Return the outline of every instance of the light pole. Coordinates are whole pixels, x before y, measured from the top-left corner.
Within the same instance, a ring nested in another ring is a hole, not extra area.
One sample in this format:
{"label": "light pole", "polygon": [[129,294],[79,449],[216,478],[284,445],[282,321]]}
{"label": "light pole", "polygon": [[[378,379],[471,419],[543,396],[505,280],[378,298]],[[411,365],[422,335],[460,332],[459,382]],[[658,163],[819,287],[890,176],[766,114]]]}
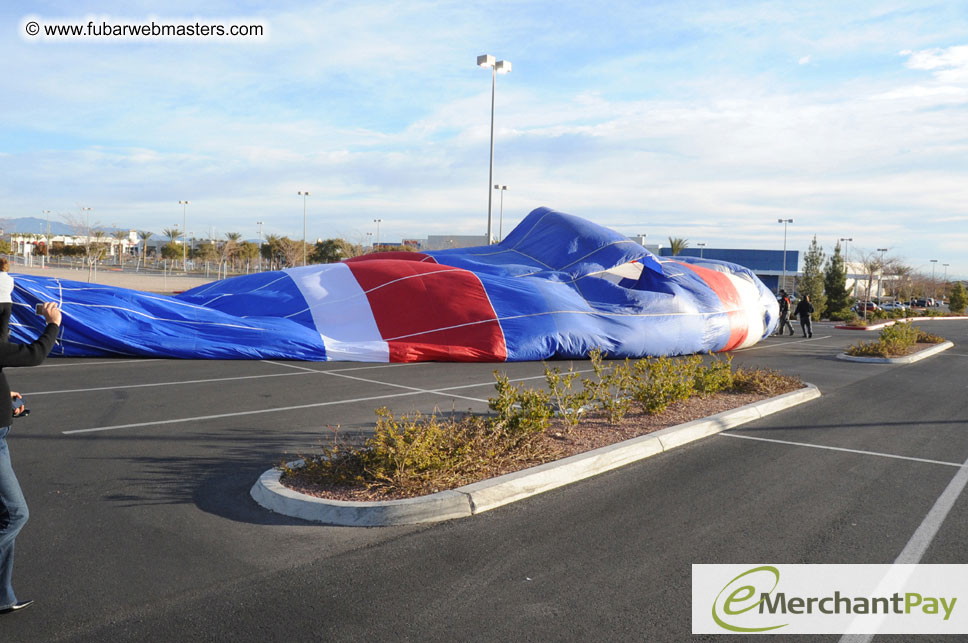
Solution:
{"label": "light pole", "polygon": [[50,238],[51,234],[49,216],[51,212],[50,210],[43,210],[43,212],[46,216],[47,223],[46,246],[46,251],[45,255],[42,255],[42,268],[46,267],[45,266],[45,258],[50,252],[51,242]]}
{"label": "light pole", "polygon": [[185,235],[187,234],[187,205],[191,202],[187,200],[179,200],[179,204],[183,205],[183,225],[182,230],[183,252],[183,270],[187,271],[187,239]]}
{"label": "light pole", "polygon": [[791,224],[795,221],[792,218],[788,219],[777,219],[778,223],[782,223],[784,226],[784,234],[783,257],[783,262],[782,283],[785,287],[786,275],[786,258],[787,236],[787,225]]}
{"label": "light pole", "polygon": [[503,240],[503,194],[507,189],[507,185],[501,185],[495,184],[494,187],[495,190],[500,190],[501,195],[500,202],[499,230],[499,234],[498,241]]}
{"label": "light pole", "polygon": [[[848,259],[847,248],[847,243],[853,241],[853,238],[839,238],[839,242],[840,241],[844,242],[844,253],[843,257],[844,265],[844,274],[845,282],[849,275]],[[854,296],[856,299],[856,280],[854,286]]]}
{"label": "light pole", "polygon": [[703,251],[704,247],[708,244],[704,243],[698,243],[696,244],[700,249],[700,257],[702,260],[703,256]]}
{"label": "light pole", "polygon": [[380,224],[383,220],[378,218],[373,220],[374,223],[376,223],[376,236],[375,245],[379,247],[380,239]]}
{"label": "light pole", "polygon": [[489,174],[487,240],[488,246],[493,242],[492,233],[492,192],[490,187],[493,183],[494,137],[495,92],[496,82],[496,73],[509,73],[512,67],[511,62],[503,60],[495,62],[495,57],[488,54],[477,56],[477,65],[484,68],[491,68],[492,72],[492,83],[490,137],[490,155]]}
{"label": "light pole", "polygon": [[364,234],[366,234],[367,239],[367,243],[369,246],[372,253],[373,247],[372,243],[370,240],[371,237],[372,239],[373,233],[368,231]]}
{"label": "light pole", "polygon": [[932,300],[937,291],[935,280],[935,267],[938,262],[938,259],[931,259],[930,261],[932,264]]}
{"label": "light pole", "polygon": [[263,242],[263,222],[258,220],[257,224],[259,227],[259,244],[258,265],[258,269],[261,273],[262,248]]}
{"label": "light pole", "polygon": [[882,290],[883,272],[885,267],[883,258],[885,252],[889,250],[886,248],[877,248],[876,250],[882,254],[879,261],[879,273],[877,295],[879,300],[883,297]]}
{"label": "light pole", "polygon": [[310,191],[298,191],[297,194],[303,197],[304,204],[303,239],[303,266],[307,265],[306,248],[306,237],[307,239],[306,230],[306,198],[310,195]]}

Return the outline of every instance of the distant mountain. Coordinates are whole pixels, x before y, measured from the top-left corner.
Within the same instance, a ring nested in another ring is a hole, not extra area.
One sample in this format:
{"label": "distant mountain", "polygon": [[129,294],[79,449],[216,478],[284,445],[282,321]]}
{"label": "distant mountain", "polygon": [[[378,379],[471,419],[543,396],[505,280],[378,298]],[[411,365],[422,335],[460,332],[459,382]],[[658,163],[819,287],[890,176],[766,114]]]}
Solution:
{"label": "distant mountain", "polygon": [[[47,220],[35,217],[22,217],[13,219],[4,219],[0,218],[0,228],[4,235],[22,233],[47,234]],[[52,235],[71,235],[76,233],[74,229],[62,221],[50,219],[50,231]],[[104,227],[99,228],[108,233],[113,232],[116,228]]]}

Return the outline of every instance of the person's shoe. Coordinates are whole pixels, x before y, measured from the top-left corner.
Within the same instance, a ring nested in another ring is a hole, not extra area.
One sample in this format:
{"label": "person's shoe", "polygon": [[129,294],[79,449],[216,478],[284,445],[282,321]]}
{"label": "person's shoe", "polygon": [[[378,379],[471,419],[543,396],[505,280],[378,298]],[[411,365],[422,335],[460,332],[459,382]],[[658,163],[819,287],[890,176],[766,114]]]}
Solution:
{"label": "person's shoe", "polygon": [[26,601],[21,601],[1,610],[0,609],[0,614],[4,614],[13,612],[18,611],[30,606],[35,601],[31,600],[24,600]]}
{"label": "person's shoe", "polygon": [[791,336],[793,336],[795,333],[791,330],[789,334]]}
{"label": "person's shoe", "polygon": [[812,338],[812,333],[811,333],[807,336],[810,338]]}

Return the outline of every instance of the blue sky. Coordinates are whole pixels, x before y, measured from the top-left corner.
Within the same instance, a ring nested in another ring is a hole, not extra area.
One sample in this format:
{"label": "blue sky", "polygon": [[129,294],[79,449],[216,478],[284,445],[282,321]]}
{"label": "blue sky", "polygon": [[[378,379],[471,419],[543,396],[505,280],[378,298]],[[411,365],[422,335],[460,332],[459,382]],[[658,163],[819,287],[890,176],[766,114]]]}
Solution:
{"label": "blue sky", "polygon": [[[160,231],[182,222],[181,199],[190,199],[188,229],[199,236],[237,232],[254,239],[260,219],[267,233],[302,236],[302,200],[295,192],[308,189],[308,236],[364,240],[381,218],[381,240],[424,237],[429,234],[484,234],[487,214],[490,73],[475,66],[478,53],[512,61],[513,72],[497,78],[495,182],[505,183],[504,232],[536,206],[549,206],[660,242],[675,235],[713,247],[780,248],[784,231],[777,218],[793,218],[787,246],[803,251],[814,234],[827,251],[839,237],[852,237],[851,250],[871,252],[880,247],[930,275],[932,258],[949,264],[948,277],[968,278],[968,4],[955,2],[613,2],[604,7],[585,2],[215,2],[58,2],[4,3],[0,13],[6,37],[0,39],[0,217],[80,216],[82,207],[94,207],[96,222]],[[268,28],[267,38],[245,40],[56,40],[26,38],[24,23],[145,23],[154,21],[259,22]]]}

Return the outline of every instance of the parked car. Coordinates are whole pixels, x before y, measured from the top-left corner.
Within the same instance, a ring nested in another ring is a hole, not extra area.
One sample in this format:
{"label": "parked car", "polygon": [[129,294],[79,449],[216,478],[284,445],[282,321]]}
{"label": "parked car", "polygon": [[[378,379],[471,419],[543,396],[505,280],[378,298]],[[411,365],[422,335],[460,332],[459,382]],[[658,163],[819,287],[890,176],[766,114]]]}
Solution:
{"label": "parked car", "polygon": [[878,310],[879,306],[873,302],[869,301],[865,302],[859,302],[855,304],[851,309],[855,312],[862,312],[866,308],[867,312],[872,312]]}
{"label": "parked car", "polygon": [[911,302],[912,307],[926,308],[928,305],[928,299],[916,299]]}
{"label": "parked car", "polygon": [[908,306],[902,302],[890,302],[882,305],[882,309],[886,311],[901,310],[907,310]]}

